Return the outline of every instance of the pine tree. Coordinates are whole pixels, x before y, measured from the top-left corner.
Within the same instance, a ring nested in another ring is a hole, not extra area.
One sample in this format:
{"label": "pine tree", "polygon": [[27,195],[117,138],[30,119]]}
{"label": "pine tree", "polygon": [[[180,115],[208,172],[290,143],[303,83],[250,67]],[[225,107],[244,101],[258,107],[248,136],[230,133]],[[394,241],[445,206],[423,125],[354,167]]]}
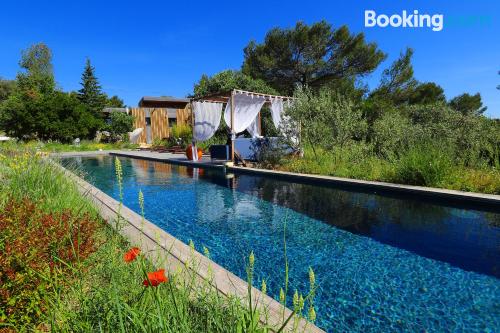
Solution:
{"label": "pine tree", "polygon": [[100,114],[106,103],[106,95],[102,91],[102,89],[96,76],[95,75],[95,68],[91,64],[90,59],[87,58],[85,68],[82,74],[82,83],[81,81],[82,88],[78,92],[78,97],[81,102],[85,105],[96,115]]}

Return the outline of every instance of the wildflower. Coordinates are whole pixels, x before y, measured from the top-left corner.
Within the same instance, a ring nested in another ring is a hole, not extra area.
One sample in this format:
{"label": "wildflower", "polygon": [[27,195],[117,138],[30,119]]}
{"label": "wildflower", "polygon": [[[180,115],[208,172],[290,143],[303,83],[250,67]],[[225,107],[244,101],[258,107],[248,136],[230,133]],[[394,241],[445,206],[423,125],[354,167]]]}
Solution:
{"label": "wildflower", "polygon": [[122,167],[121,162],[116,156],[115,161],[115,170],[117,179],[120,184],[121,184],[123,175]]}
{"label": "wildflower", "polygon": [[315,274],[312,268],[310,266],[309,268],[309,279],[310,285],[312,288],[315,284]]}
{"label": "wildflower", "polygon": [[298,310],[299,304],[299,297],[298,292],[296,289],[295,292],[293,296],[293,301],[292,301],[294,309],[297,310]]}
{"label": "wildflower", "polygon": [[144,196],[142,190],[140,190],[139,193],[138,197],[139,203],[143,217],[144,215]]}
{"label": "wildflower", "polygon": [[315,307],[310,307],[309,309],[308,316],[310,321],[313,322],[314,322],[316,318],[316,314],[314,308]]}
{"label": "wildflower", "polygon": [[265,281],[263,278],[262,283],[261,290],[263,294],[266,294],[267,290],[267,286]]}
{"label": "wildflower", "polygon": [[138,247],[134,247],[132,248],[124,254],[124,261],[128,263],[134,261],[140,253],[140,249]]}
{"label": "wildflower", "polygon": [[301,310],[305,307],[304,306],[305,301],[302,294],[300,294],[299,300],[298,305],[299,303],[299,307]]}
{"label": "wildflower", "polygon": [[249,256],[249,263],[250,267],[254,267],[255,259],[255,257],[253,251],[252,251]]}
{"label": "wildflower", "polygon": [[210,258],[210,253],[208,248],[204,246],[203,245],[203,249],[204,255],[208,258]]}
{"label": "wildflower", "polygon": [[161,283],[169,281],[168,280],[168,279],[165,275],[165,271],[164,269],[160,269],[160,270],[153,272],[146,273],[148,278],[143,281],[143,285],[156,287],[157,286]]}

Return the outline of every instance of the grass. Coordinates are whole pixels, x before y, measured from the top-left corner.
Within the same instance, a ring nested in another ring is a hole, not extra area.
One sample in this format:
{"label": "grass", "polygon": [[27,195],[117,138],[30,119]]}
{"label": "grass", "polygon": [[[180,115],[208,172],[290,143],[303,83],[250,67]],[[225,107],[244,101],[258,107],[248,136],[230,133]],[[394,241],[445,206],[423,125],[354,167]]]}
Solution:
{"label": "grass", "polygon": [[292,157],[285,158],[282,164],[275,168],[285,171],[326,175],[349,178],[425,186],[493,194],[500,194],[500,170],[490,166],[469,167],[459,163],[455,163],[446,153],[436,147],[415,147],[396,158],[387,159],[379,157],[370,152],[368,147],[352,145],[344,148],[338,148],[331,151],[317,151],[317,158],[311,148],[306,147],[303,158]]}
{"label": "grass", "polygon": [[26,148],[39,151],[51,153],[65,152],[88,151],[108,150],[123,149],[133,149],[138,147],[138,145],[124,142],[108,143],[99,143],[89,140],[82,140],[79,145],[61,143],[59,142],[53,142],[31,141],[21,144]]}
{"label": "grass", "polygon": [[[268,332],[271,328],[258,320],[267,313],[253,306],[251,301],[221,296],[209,281],[201,283],[193,276],[197,263],[193,260],[177,271],[167,272],[168,280],[154,287],[142,284],[151,280],[147,274],[165,266],[165,257],[161,254],[155,261],[141,253],[133,262],[125,262],[124,255],[131,246],[100,217],[92,204],[79,193],[76,185],[63,174],[60,169],[26,146],[5,145],[0,147],[0,224],[5,227],[0,228],[0,257],[5,264],[0,269],[0,306],[0,332],[35,331],[85,332],[89,331],[120,332]],[[314,319],[313,297],[315,287],[313,282],[309,295],[298,295],[293,310],[295,327],[304,309],[304,304],[309,304],[309,315]],[[250,286],[253,281],[253,267],[255,259],[252,253],[246,264]],[[283,319],[283,324],[292,320],[291,316]],[[143,204],[144,197],[139,197],[139,202]],[[284,327],[273,327],[278,331]]]}

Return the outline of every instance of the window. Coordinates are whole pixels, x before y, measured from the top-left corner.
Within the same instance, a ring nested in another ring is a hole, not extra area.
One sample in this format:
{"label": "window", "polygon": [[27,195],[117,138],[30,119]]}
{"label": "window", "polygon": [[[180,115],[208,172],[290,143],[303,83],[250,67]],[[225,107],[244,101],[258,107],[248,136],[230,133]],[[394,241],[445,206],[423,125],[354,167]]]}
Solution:
{"label": "window", "polygon": [[169,128],[170,128],[177,124],[177,119],[175,118],[168,118],[168,124]]}

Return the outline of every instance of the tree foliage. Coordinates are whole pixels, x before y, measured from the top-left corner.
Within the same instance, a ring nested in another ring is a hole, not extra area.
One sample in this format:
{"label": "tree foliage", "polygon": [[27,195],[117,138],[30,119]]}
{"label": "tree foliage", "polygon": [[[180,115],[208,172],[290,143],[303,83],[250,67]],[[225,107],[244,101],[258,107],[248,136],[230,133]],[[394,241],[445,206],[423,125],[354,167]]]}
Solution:
{"label": "tree foliage", "polygon": [[425,83],[419,83],[414,90],[410,96],[409,100],[409,104],[415,105],[416,104],[424,104],[422,105],[428,104],[445,103],[446,99],[443,88],[433,82],[427,82]]}
{"label": "tree foliage", "polygon": [[125,104],[123,100],[117,96],[116,95],[112,95],[114,96],[108,98],[106,95],[107,102],[106,100],[106,107],[119,108],[124,108],[125,106]]}
{"label": "tree foliage", "polygon": [[108,129],[113,137],[120,137],[132,131],[133,127],[134,117],[124,112],[118,112],[114,111],[116,112],[111,112],[110,117],[110,121],[108,125]]}
{"label": "tree foliage", "polygon": [[405,53],[402,53],[398,59],[388,68],[383,71],[380,86],[372,93],[372,97],[389,100],[396,105],[407,103],[415,89],[417,82],[414,76],[413,67],[411,63],[411,59],[413,54],[413,49],[408,48]]}
{"label": "tree foliage", "polygon": [[262,79],[282,94],[292,94],[297,85],[317,86],[336,80],[361,76],[371,73],[385,58],[385,54],[379,50],[375,43],[367,43],[362,33],[352,35],[346,25],[334,30],[325,20],[309,26],[299,21],[293,29],[286,29],[274,28],[268,32],[262,45],[252,40],[244,50],[245,58],[242,69],[244,73],[254,78]]}
{"label": "tree foliage", "polygon": [[486,111],[487,107],[483,106],[481,95],[478,93],[474,95],[471,95],[467,93],[464,93],[452,99],[449,103],[450,106],[457,111],[463,114],[467,114],[482,115]]}
{"label": "tree foliage", "polygon": [[90,59],[87,58],[84,70],[82,74],[81,83],[82,88],[78,92],[78,96],[79,100],[91,110],[97,117],[102,110],[106,105],[107,96],[102,92],[102,89],[96,76],[95,75],[95,68],[91,64]]}
{"label": "tree foliage", "polygon": [[20,63],[21,70],[18,74],[14,86],[9,95],[0,105],[0,128],[10,136],[22,139],[32,139],[70,141],[75,138],[93,138],[96,131],[104,125],[102,118],[91,108],[86,104],[81,103],[78,95],[74,93],[66,93],[55,89],[55,81],[52,70],[51,51],[44,43],[34,45],[22,52]]}
{"label": "tree foliage", "polygon": [[54,91],[35,99],[22,94],[14,94],[1,105],[0,110],[0,125],[6,132],[10,136],[22,139],[37,138],[43,140],[57,140],[68,142],[77,137],[84,138],[92,138],[96,130],[103,125],[102,120],[96,118],[86,106],[81,104],[75,95],[58,91]]}
{"label": "tree foliage", "polygon": [[[300,135],[303,141],[310,145],[316,155],[317,148],[330,149],[334,147],[343,147],[354,141],[362,140],[366,133],[367,124],[363,118],[361,110],[355,107],[353,103],[340,94],[327,89],[321,89],[317,95],[310,88],[298,88],[295,95],[296,99],[290,107],[286,109],[286,115],[295,126],[300,126]],[[294,138],[289,138],[291,142]]]}
{"label": "tree foliage", "polygon": [[384,100],[396,106],[401,105],[427,104],[444,103],[446,102],[444,91],[440,86],[433,82],[420,83],[414,77],[414,72],[411,60],[414,53],[412,49],[408,48],[397,60],[392,63],[390,67],[384,70],[382,76],[380,85],[369,96],[373,99]]}
{"label": "tree foliage", "polygon": [[13,80],[9,80],[1,79],[0,77],[0,103],[8,98],[13,92],[16,86],[16,82]]}
{"label": "tree foliage", "polygon": [[55,88],[55,81],[53,73],[52,56],[51,51],[45,43],[39,43],[33,45],[27,49],[22,51],[19,64],[22,70],[18,74],[16,79],[18,88],[30,96],[36,98],[42,95],[51,93]]}
{"label": "tree foliage", "polygon": [[194,89],[194,97],[198,97],[218,93],[227,92],[233,89],[239,89],[262,93],[275,94],[277,92],[262,80],[253,78],[244,74],[240,71],[228,70],[224,70],[212,76],[203,75],[198,83],[195,84]]}

